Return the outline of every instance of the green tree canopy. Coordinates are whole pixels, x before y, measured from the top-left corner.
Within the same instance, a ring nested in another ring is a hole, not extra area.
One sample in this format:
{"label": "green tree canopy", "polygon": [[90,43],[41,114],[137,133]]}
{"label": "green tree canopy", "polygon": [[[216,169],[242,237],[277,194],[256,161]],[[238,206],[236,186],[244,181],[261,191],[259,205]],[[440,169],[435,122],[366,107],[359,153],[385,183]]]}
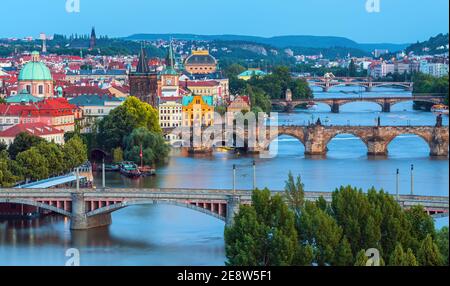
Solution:
{"label": "green tree canopy", "polygon": [[144,127],[153,132],[161,133],[161,129],[159,125],[158,111],[149,104],[142,102],[137,98],[132,96],[127,98],[123,104],[111,111],[109,115],[99,122],[99,126],[98,141],[102,147],[108,150],[118,147],[123,147],[123,138],[129,135],[135,128]]}
{"label": "green tree canopy", "polygon": [[75,135],[65,143],[62,150],[63,152],[64,162],[65,166],[65,170],[68,171],[83,164],[87,161],[87,150],[86,146],[83,141],[79,136]]}
{"label": "green tree canopy", "polygon": [[124,154],[125,159],[140,164],[140,152],[142,146],[143,159],[143,163],[147,165],[151,165],[154,163],[161,161],[169,155],[170,147],[166,143],[164,139],[161,134],[153,131],[149,131],[146,127],[139,127],[141,128],[134,129],[124,140],[125,151]]}
{"label": "green tree canopy", "polygon": [[417,255],[418,261],[421,266],[440,266],[444,265],[443,257],[442,256],[437,245],[434,242],[432,237],[429,233],[423,241],[422,241],[419,249]]}
{"label": "green tree canopy", "polygon": [[13,142],[9,147],[8,151],[11,158],[11,159],[15,159],[16,157],[19,153],[27,150],[34,146],[36,146],[42,142],[45,142],[45,140],[39,137],[31,135],[25,132],[22,132],[17,135]]}
{"label": "green tree canopy", "polygon": [[49,177],[50,171],[48,167],[49,163],[46,157],[40,153],[37,147],[32,147],[27,150],[22,152],[17,155],[16,160],[22,170],[22,173],[26,179],[33,180],[41,180]]}
{"label": "green tree canopy", "polygon": [[271,196],[270,191],[266,189],[262,190],[255,189],[253,193],[252,198],[252,206],[242,206],[239,212],[235,217],[234,225],[225,229],[225,235],[227,264],[232,265],[249,266],[253,265],[262,266],[275,266],[292,265],[297,251],[297,234],[295,228],[295,222],[294,215],[283,201],[280,195]]}

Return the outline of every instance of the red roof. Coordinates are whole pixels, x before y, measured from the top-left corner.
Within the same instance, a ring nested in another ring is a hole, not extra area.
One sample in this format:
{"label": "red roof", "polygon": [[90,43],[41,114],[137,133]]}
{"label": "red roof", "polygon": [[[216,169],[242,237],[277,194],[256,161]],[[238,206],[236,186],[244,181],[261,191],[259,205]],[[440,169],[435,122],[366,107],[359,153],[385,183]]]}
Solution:
{"label": "red roof", "polygon": [[0,132],[0,137],[15,137],[19,134],[23,132],[36,136],[41,136],[57,134],[64,134],[64,131],[54,128],[43,123],[27,123],[25,124],[18,124],[5,130]]}

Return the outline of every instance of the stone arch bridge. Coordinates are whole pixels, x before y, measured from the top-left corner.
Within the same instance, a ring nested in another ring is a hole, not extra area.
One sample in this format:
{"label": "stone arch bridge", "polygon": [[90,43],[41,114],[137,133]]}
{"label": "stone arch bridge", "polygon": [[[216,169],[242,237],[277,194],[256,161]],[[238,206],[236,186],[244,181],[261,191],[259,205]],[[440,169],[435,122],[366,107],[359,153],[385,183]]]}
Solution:
{"label": "stone arch bridge", "polygon": [[[419,136],[428,144],[430,151],[430,156],[448,156],[449,144],[449,126],[442,126],[438,123],[434,126],[323,126],[320,122],[306,126],[279,126],[270,128],[266,127],[260,131],[258,128],[233,129],[221,128],[221,126],[215,127],[216,129],[210,130],[210,128],[198,130],[198,143],[183,147],[194,153],[207,153],[212,152],[214,148],[224,146],[228,147],[243,148],[252,153],[259,153],[268,151],[272,141],[283,135],[291,136],[298,139],[305,147],[305,155],[325,155],[327,152],[327,145],[333,138],[340,134],[350,134],[361,139],[366,146],[368,155],[383,156],[388,155],[388,146],[392,140],[398,136],[410,134]],[[192,137],[192,129],[184,130]],[[249,141],[249,136],[253,138]]]}
{"label": "stone arch bridge", "polygon": [[338,77],[336,78],[306,78],[310,86],[314,86],[322,88],[322,92],[328,92],[332,88],[338,86],[358,86],[364,88],[368,92],[372,91],[374,88],[381,87],[397,87],[402,88],[407,91],[412,91],[414,86],[413,82],[399,82],[377,81],[373,81],[369,78],[370,79],[364,78]]}
{"label": "stone arch bridge", "polygon": [[[79,190],[63,189],[28,189],[24,190],[12,189],[0,189],[0,204],[5,203],[20,204],[33,206],[71,218],[71,230],[83,230],[108,225],[112,223],[111,213],[126,207],[134,205],[161,204],[167,204],[180,206],[192,209],[214,217],[223,221],[228,225],[232,224],[235,215],[241,205],[251,204],[251,190],[241,190],[237,191],[229,190],[185,189],[86,189]],[[422,205],[429,214],[435,216],[448,216],[449,206],[448,197],[401,195],[396,197],[397,202],[405,209],[415,205]],[[308,200],[316,200],[321,197],[330,202],[332,197],[332,192],[306,192],[304,197]],[[273,190],[272,194],[281,193]]]}
{"label": "stone arch bridge", "polygon": [[327,105],[331,107],[331,112],[335,113],[339,113],[341,106],[348,103],[357,102],[372,102],[378,104],[381,108],[383,112],[390,112],[391,106],[401,102],[414,101],[422,102],[426,102],[434,104],[440,104],[444,103],[445,97],[443,96],[428,96],[426,95],[422,96],[416,95],[418,96],[406,97],[348,97],[332,98],[298,99],[289,100],[285,99],[272,99],[271,101],[272,105],[281,107],[287,111],[291,111],[297,106],[307,104],[311,102],[318,103],[322,103]]}

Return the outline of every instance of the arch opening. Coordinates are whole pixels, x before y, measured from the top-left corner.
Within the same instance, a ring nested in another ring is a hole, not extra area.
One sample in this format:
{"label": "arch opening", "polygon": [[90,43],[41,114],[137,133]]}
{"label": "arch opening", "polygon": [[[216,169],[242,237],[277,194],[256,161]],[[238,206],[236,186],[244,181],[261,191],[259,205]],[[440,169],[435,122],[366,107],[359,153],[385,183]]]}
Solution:
{"label": "arch opening", "polygon": [[430,152],[430,148],[429,144],[425,138],[416,134],[410,133],[403,134],[399,134],[392,138],[387,145],[387,148],[389,156],[397,157],[401,158],[406,157],[410,158],[411,157],[429,157]]}
{"label": "arch opening", "polygon": [[226,204],[213,203],[205,203],[205,207],[198,206],[194,204],[190,204],[178,201],[170,200],[144,200],[140,201],[126,201],[119,203],[114,204],[107,206],[91,211],[87,213],[87,217],[91,217],[102,214],[108,213],[112,213],[118,210],[131,206],[159,205],[168,205],[186,208],[208,215],[220,220],[225,221],[226,219]]}
{"label": "arch opening", "polygon": [[368,149],[366,144],[361,138],[354,134],[348,133],[338,133],[329,140],[326,144],[328,152],[327,153],[327,157],[334,158],[355,158],[364,157],[367,155]]}
{"label": "arch opening", "polygon": [[304,156],[305,150],[304,144],[302,139],[295,136],[291,134],[283,133],[279,133],[276,137],[271,139],[268,148],[271,155],[282,156]]}
{"label": "arch opening", "polygon": [[382,110],[382,105],[376,102],[364,101],[356,101],[352,102],[347,102],[340,105],[340,111],[343,112],[381,112]]}

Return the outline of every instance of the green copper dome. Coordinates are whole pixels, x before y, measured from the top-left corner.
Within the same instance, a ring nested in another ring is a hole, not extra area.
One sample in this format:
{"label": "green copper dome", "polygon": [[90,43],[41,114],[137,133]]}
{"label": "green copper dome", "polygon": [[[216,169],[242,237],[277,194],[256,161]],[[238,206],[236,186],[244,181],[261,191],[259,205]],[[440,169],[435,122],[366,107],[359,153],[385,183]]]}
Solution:
{"label": "green copper dome", "polygon": [[18,79],[20,81],[42,81],[47,80],[51,81],[52,77],[51,73],[49,69],[46,65],[39,61],[39,54],[38,52],[34,52],[30,55],[32,55],[32,61],[31,61],[24,65],[21,71],[20,72]]}

